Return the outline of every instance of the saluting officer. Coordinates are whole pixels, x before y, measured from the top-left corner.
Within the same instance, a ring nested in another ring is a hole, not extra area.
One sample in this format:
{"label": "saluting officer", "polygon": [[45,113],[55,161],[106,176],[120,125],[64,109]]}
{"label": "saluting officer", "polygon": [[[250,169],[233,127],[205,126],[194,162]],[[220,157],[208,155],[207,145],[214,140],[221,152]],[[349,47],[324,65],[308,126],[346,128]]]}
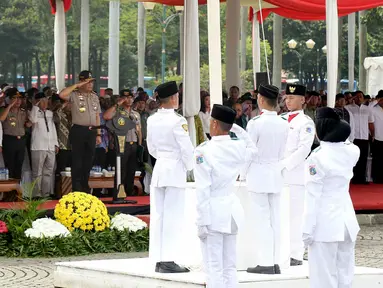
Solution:
{"label": "saluting officer", "polygon": [[304,245],[302,239],[302,219],[304,208],[305,187],[304,168],[305,160],[310,153],[315,134],[315,126],[313,120],[303,112],[303,107],[305,100],[306,87],[301,85],[287,85],[286,90],[286,106],[290,112],[281,114],[282,118],[288,121],[289,125],[289,131],[286,145],[285,158],[282,163],[284,178],[284,183],[289,187],[290,199],[290,265],[295,266],[303,264]]}
{"label": "saluting officer", "polygon": [[11,88],[7,90],[6,94],[8,98],[8,104],[6,108],[5,107],[0,115],[0,120],[3,126],[3,152],[4,162],[9,171],[9,178],[21,179],[22,167],[24,160],[26,143],[25,130],[26,127],[31,127],[31,124],[28,120],[27,111],[21,107],[22,100],[21,95],[16,88]]}
{"label": "saluting officer", "polygon": [[162,273],[176,273],[189,272],[189,270],[175,263],[176,260],[187,247],[183,247],[182,231],[185,206],[186,171],[193,170],[193,151],[194,149],[189,136],[187,122],[185,118],[174,111],[179,106],[178,89],[176,82],[172,81],[158,86],[156,90],[161,103],[161,108],[153,115],[148,118],[147,143],[149,152],[153,157],[157,159],[153,172],[151,184],[150,210],[151,218],[150,227],[149,258],[157,263],[154,271]]}
{"label": "saluting officer", "polygon": [[93,79],[90,71],[82,71],[79,75],[79,83],[66,88],[60,92],[59,97],[71,103],[72,126],[69,137],[72,147],[72,191],[79,191],[89,193],[90,189],[88,184],[90,171],[92,166],[96,144],[101,144],[101,133],[100,129],[93,129],[94,126],[100,126],[100,114],[101,110],[98,96],[93,91]]}
{"label": "saluting officer", "polygon": [[129,130],[126,136],[126,140],[124,151],[124,155],[121,162],[121,178],[124,185],[125,190],[128,196],[133,196],[134,180],[137,164],[137,151],[138,145],[142,145],[141,127],[140,116],[138,112],[132,110],[133,96],[128,89],[120,91],[120,97],[117,102],[117,104],[108,109],[104,114],[104,120],[110,120],[118,114],[123,116],[128,117],[135,122],[136,126],[134,129]]}

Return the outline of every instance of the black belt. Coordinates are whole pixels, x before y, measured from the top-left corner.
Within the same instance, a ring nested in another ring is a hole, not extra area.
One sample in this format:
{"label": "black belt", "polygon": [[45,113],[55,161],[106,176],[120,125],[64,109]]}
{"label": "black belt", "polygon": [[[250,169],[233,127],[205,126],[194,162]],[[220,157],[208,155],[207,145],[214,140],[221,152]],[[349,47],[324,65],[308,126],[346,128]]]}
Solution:
{"label": "black belt", "polygon": [[5,134],[4,133],[4,137],[11,138],[19,140],[23,139],[25,136],[26,135],[20,136],[16,136]]}
{"label": "black belt", "polygon": [[97,128],[95,128],[99,126],[91,126],[83,125],[73,124],[72,128],[73,127],[76,127],[86,129],[92,131],[96,131]]}

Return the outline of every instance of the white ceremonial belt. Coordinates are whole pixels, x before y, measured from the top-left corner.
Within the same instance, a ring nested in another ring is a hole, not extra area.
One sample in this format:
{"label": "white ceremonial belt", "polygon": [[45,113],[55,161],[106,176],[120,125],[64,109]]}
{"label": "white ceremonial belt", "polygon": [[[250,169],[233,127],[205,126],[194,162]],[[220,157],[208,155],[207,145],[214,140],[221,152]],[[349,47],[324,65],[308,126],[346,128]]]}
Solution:
{"label": "white ceremonial belt", "polygon": [[176,152],[164,151],[159,151],[161,152],[157,152],[157,158],[175,159],[179,159],[180,157],[180,153]]}

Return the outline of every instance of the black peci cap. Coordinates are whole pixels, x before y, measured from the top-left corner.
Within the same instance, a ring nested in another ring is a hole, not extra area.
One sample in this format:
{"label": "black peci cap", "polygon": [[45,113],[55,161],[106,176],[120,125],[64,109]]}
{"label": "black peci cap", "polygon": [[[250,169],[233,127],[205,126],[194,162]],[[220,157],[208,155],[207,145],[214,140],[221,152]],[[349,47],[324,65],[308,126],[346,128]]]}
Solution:
{"label": "black peci cap", "polygon": [[229,107],[222,105],[218,104],[214,104],[211,114],[211,117],[219,121],[229,124],[233,124],[235,120],[236,115],[236,111]]}

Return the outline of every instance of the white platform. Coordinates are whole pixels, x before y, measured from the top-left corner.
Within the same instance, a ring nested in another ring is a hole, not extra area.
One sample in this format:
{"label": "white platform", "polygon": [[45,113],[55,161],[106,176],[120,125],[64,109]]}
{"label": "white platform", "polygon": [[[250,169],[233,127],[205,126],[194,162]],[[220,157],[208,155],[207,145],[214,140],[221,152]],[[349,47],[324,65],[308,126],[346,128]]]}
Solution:
{"label": "white platform", "polygon": [[[154,267],[147,258],[129,259],[72,262],[56,263],[56,269],[54,273],[54,287],[67,288],[155,288],[205,287],[204,274],[201,272],[194,272],[179,274],[162,274],[154,272]],[[282,270],[282,275],[263,275],[249,274],[243,271],[238,272],[239,284],[240,288],[309,288],[308,275],[308,267],[306,262],[305,265],[298,267],[293,267],[286,270]],[[353,288],[372,288],[383,287],[383,269],[357,267]]]}

